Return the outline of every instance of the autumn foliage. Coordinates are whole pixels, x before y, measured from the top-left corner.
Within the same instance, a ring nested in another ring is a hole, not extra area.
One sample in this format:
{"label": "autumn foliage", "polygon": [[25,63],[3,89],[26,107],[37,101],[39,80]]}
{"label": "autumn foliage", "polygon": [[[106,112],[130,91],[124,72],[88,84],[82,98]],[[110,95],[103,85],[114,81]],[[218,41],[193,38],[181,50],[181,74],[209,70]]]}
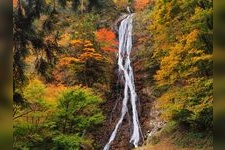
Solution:
{"label": "autumn foliage", "polygon": [[18,0],[13,0],[13,7],[16,7],[18,2]]}
{"label": "autumn foliage", "polygon": [[150,0],[136,0],[134,6],[136,10],[141,10],[145,8],[150,2]]}
{"label": "autumn foliage", "polygon": [[106,29],[107,28],[103,28],[101,29],[100,29],[95,33],[97,41],[100,43],[102,50],[107,51],[115,52],[117,50],[116,47],[117,43],[115,33],[110,30]]}
{"label": "autumn foliage", "polygon": [[84,62],[88,60],[89,59],[93,59],[99,61],[101,61],[103,59],[102,55],[97,52],[93,46],[94,45],[90,42],[92,41],[86,40],[84,42],[84,48],[82,53],[79,57],[80,61]]}
{"label": "autumn foliage", "polygon": [[120,8],[124,8],[128,6],[129,0],[113,0],[114,4],[115,2],[116,7],[120,9]]}
{"label": "autumn foliage", "polygon": [[157,107],[163,110],[162,117],[163,119],[169,121],[173,120],[181,124],[185,124],[189,126],[193,126],[197,129],[212,129],[212,107],[213,101],[212,92],[213,88],[212,67],[212,24],[208,23],[212,21],[212,2],[206,1],[200,5],[195,1],[188,1],[182,0],[178,1],[174,0],[171,1],[157,1],[150,15],[153,21],[153,23],[148,27],[153,35],[153,59],[155,59],[159,66],[159,68],[154,75],[154,78],[158,87],[161,87],[163,92],[157,100]]}
{"label": "autumn foliage", "polygon": [[[116,19],[128,13],[127,6],[131,8],[135,14],[133,20],[131,61],[133,70],[138,99],[137,104],[141,112],[140,117],[140,125],[143,130],[143,135],[151,135],[146,133],[157,120],[164,120],[166,124],[155,135],[146,137],[140,143],[157,142],[161,140],[160,133],[165,139],[172,137],[170,141],[185,149],[208,149],[208,141],[211,137],[213,126],[213,6],[212,0],[102,0],[13,0],[13,127],[13,149],[60,149],[65,150],[69,149],[84,150],[100,149],[109,134],[102,134],[108,132],[112,126],[105,126],[107,121],[111,120],[110,116],[104,115],[113,115],[112,124],[117,121],[116,114],[110,114],[112,106],[118,102],[123,95],[122,85],[123,77],[118,76],[117,57],[118,39],[114,31],[110,28],[114,23]],[[125,131],[121,140],[125,139],[125,142],[118,143],[121,147],[130,148],[124,145],[129,134]],[[183,135],[187,137],[189,143],[183,143],[184,138],[180,137],[179,129]],[[11,144],[12,140],[11,133],[7,139],[4,132],[2,136]],[[196,138],[202,139],[207,148],[203,147]],[[186,130],[191,134],[185,135]],[[4,113],[0,113],[9,118]],[[197,144],[191,141],[195,140]]]}

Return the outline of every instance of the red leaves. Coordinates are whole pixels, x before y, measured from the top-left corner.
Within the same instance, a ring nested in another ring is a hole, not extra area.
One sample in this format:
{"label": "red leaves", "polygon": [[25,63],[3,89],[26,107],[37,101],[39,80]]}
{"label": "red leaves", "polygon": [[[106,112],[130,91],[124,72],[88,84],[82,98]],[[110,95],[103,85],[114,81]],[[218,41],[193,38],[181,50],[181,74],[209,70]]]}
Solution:
{"label": "red leaves", "polygon": [[99,29],[95,34],[96,36],[96,40],[99,42],[102,49],[104,51],[116,52],[117,51],[116,46],[118,42],[116,41],[116,37],[114,32],[105,28],[101,28],[103,29]]}

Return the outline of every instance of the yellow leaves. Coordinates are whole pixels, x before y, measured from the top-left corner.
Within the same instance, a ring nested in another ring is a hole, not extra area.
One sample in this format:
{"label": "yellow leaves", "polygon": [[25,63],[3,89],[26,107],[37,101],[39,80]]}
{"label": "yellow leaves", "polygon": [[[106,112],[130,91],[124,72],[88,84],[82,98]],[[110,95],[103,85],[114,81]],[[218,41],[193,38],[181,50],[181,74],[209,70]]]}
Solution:
{"label": "yellow leaves", "polygon": [[67,46],[70,40],[70,36],[72,36],[68,33],[66,33],[61,36],[59,41],[58,42],[59,46]]}
{"label": "yellow leaves", "polygon": [[33,103],[34,101],[34,103],[42,99],[43,98],[43,94],[47,91],[45,91],[45,86],[42,81],[41,81],[38,79],[33,79],[31,80],[30,80],[28,85],[25,87],[24,92],[24,98],[30,102]]}
{"label": "yellow leaves", "polygon": [[204,52],[203,50],[198,50],[194,48],[193,48],[189,50],[188,53],[188,54],[192,55],[191,54],[201,55],[205,53]]}
{"label": "yellow leaves", "polygon": [[[94,59],[100,61],[104,59],[103,56],[96,51],[92,42],[93,41],[81,39],[71,39],[73,40],[69,40],[69,44],[75,48],[81,50],[81,54],[77,57],[76,58],[74,57],[65,56],[60,59],[58,66],[61,66],[68,65],[75,62],[80,62],[84,63],[88,60],[90,59]],[[61,37],[67,38],[68,36],[68,34],[66,34]]]}
{"label": "yellow leaves", "polygon": [[[199,40],[198,38],[199,34],[199,30],[195,29],[189,33],[176,38],[180,40],[180,43],[179,41],[172,46],[164,45],[165,50],[168,54],[162,57],[160,61],[160,68],[156,73],[154,77],[157,82],[161,85],[168,84],[173,84],[179,80],[183,80],[196,73],[199,71],[197,64],[200,61],[208,61],[212,60],[212,55],[206,54],[205,55],[204,50],[201,50],[197,49]],[[153,57],[158,57],[158,53],[160,53],[160,51],[153,53]],[[161,38],[165,38],[162,36],[161,34]],[[160,37],[159,35],[158,38]]]}
{"label": "yellow leaves", "polygon": [[190,43],[191,45],[194,41],[195,43],[198,37],[199,31],[196,29],[191,32],[185,37],[184,38],[186,41],[186,45],[189,46],[190,46]]}
{"label": "yellow leaves", "polygon": [[94,52],[95,52],[95,49],[93,48],[89,48],[87,47],[83,49],[83,51]]}
{"label": "yellow leaves", "polygon": [[99,60],[99,61],[103,59],[102,55],[97,52],[96,51],[94,47],[93,46],[92,42],[89,40],[84,40],[84,44],[83,53],[79,56],[79,60],[82,62],[84,62],[90,59],[90,58],[92,59]]}
{"label": "yellow leaves", "polygon": [[[212,84],[211,79],[199,78],[193,78],[189,80],[193,83],[191,85],[187,85],[182,87],[172,87],[157,100],[157,102],[156,107],[162,110],[163,110],[162,117],[165,120],[170,120],[173,116],[173,112],[176,111],[180,111],[181,109],[185,109],[189,110],[195,114],[199,113],[203,108],[210,107],[212,104],[213,99],[209,89],[208,89]],[[201,96],[204,95],[206,96]]]}
{"label": "yellow leaves", "polygon": [[93,46],[93,45],[89,40],[79,39],[71,39],[72,35],[68,33],[63,34],[60,38],[60,39],[58,43],[60,46],[68,46],[70,44],[72,46],[76,46],[74,47],[78,46],[76,47],[84,46],[88,47],[89,46]]}
{"label": "yellow leaves", "polygon": [[195,14],[199,14],[203,9],[200,7],[196,7],[195,10]]}
{"label": "yellow leaves", "polygon": [[[179,109],[178,110],[182,108],[183,106],[182,102],[177,100],[176,101],[177,95],[177,90],[175,89],[171,89],[170,91],[160,97],[157,101],[156,107],[159,109],[164,110],[164,112],[163,112],[161,117],[163,118],[161,119],[167,120],[171,119],[172,115],[172,111],[175,109]],[[176,106],[175,104],[176,102]]]}
{"label": "yellow leaves", "polygon": [[82,44],[83,43],[82,40],[76,39],[74,39],[68,42],[73,45],[79,44]]}
{"label": "yellow leaves", "polygon": [[175,82],[178,77],[177,68],[180,64],[182,57],[183,50],[182,52],[182,50],[183,48],[181,44],[177,44],[174,46],[169,48],[169,54],[161,59],[160,66],[160,70],[157,71],[155,76],[154,77],[160,84],[168,82],[170,84],[174,82]]}
{"label": "yellow leaves", "polygon": [[179,58],[177,57],[173,57],[173,55],[169,55],[169,56],[164,57],[161,62],[161,69],[167,71],[168,70],[169,71],[174,69],[179,63]]}
{"label": "yellow leaves", "polygon": [[189,121],[189,119],[197,120],[202,110],[212,107],[212,82],[208,81],[212,76],[211,67],[212,69],[212,61],[211,46],[212,34],[210,21],[211,15],[211,8],[205,8],[203,9],[197,5],[194,1],[155,1],[155,5],[151,13],[152,23],[148,28],[153,36],[152,40],[153,42],[153,53],[152,58],[158,62],[160,68],[155,72],[154,78],[156,81],[156,85],[163,89],[163,92],[157,100],[157,107],[163,110],[162,117],[166,120],[170,120],[177,116],[178,121],[181,117],[181,121]]}
{"label": "yellow leaves", "polygon": [[196,63],[197,62],[202,61],[204,61],[207,60],[205,61],[209,60],[210,61],[211,60],[212,62],[213,56],[214,55],[211,55],[207,54],[209,55],[204,54],[201,56],[192,57],[192,61]]}
{"label": "yellow leaves", "polygon": [[168,18],[168,21],[171,17],[170,14],[173,7],[173,3],[172,2],[168,2],[165,4],[165,8],[164,6],[161,13],[160,12],[160,17],[165,17],[166,21]]}
{"label": "yellow leaves", "polygon": [[96,59],[94,60],[99,60],[99,61],[103,59],[102,55],[97,53],[90,52],[86,52],[82,54],[81,54],[79,58],[79,60],[84,62],[91,58]]}
{"label": "yellow leaves", "polygon": [[44,95],[44,99],[45,99],[47,103],[54,105],[58,104],[57,103],[57,98],[61,92],[66,90],[68,88],[61,84],[53,85],[55,84],[48,84],[46,87],[46,93]]}
{"label": "yellow leaves", "polygon": [[92,47],[94,45],[91,43],[85,43],[85,45],[83,46],[88,47]]}

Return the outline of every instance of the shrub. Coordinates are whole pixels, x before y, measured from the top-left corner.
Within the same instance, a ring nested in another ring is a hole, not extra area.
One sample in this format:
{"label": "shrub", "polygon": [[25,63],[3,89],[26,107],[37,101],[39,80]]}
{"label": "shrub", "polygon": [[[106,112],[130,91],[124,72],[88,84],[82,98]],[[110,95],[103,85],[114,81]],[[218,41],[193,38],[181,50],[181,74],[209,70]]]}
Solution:
{"label": "shrub", "polygon": [[84,132],[84,131],[94,127],[94,126],[99,124],[103,122],[104,118],[104,117],[101,110],[99,106],[100,103],[102,103],[102,99],[98,96],[97,96],[89,89],[78,87],[70,89],[69,89],[63,92],[59,99],[57,108],[58,108],[56,116],[56,125],[59,130],[63,133],[79,133]]}
{"label": "shrub", "polygon": [[85,149],[87,147],[91,147],[90,142],[76,135],[60,135],[56,137],[53,140],[53,150],[59,150],[57,149],[64,150],[77,150],[81,148]]}

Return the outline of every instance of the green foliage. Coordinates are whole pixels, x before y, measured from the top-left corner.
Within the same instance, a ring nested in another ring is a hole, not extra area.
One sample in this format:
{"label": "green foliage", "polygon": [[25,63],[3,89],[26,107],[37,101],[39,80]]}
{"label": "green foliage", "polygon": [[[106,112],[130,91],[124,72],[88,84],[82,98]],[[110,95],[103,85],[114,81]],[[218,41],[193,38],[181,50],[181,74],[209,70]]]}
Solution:
{"label": "green foliage", "polygon": [[60,95],[58,101],[58,105],[52,120],[53,125],[51,129],[57,133],[53,137],[53,149],[78,149],[76,150],[83,149],[93,149],[92,144],[92,139],[88,138],[86,135],[89,131],[94,129],[98,125],[102,123],[104,119],[101,109],[99,107],[100,103],[102,103],[102,99],[98,96],[97,96],[89,89],[79,87],[75,87],[66,90]]}
{"label": "green foliage", "polygon": [[29,102],[33,102],[41,100],[45,91],[45,86],[41,81],[37,80],[33,80],[25,87],[24,92],[24,98],[28,100]]}
{"label": "green foliage", "polygon": [[13,142],[13,148],[16,149],[29,149],[33,147],[36,147],[45,140],[42,132],[44,120],[47,118],[49,106],[44,99],[45,89],[45,87],[43,83],[38,80],[32,80],[24,89],[24,90],[23,94],[26,101],[25,105],[20,105],[14,104],[13,108],[14,112],[14,116],[13,117],[14,121]]}
{"label": "green foliage", "polygon": [[88,89],[77,88],[72,89],[63,92],[61,97],[59,97],[58,112],[57,110],[56,119],[56,125],[59,130],[63,133],[81,133],[86,130],[88,130],[101,123],[104,119],[104,117],[99,106],[99,105],[102,101],[100,97],[94,95],[93,92]]}
{"label": "green foliage", "polygon": [[190,118],[192,114],[192,112],[186,109],[181,109],[179,110],[175,110],[172,112],[172,116],[173,118],[172,119],[177,121],[178,122],[182,124],[187,123],[187,122]]}
{"label": "green foliage", "polygon": [[[13,145],[14,149],[35,149],[39,147],[49,147],[55,149],[92,149],[92,139],[88,138],[89,132],[102,123],[105,117],[103,115],[101,110],[99,106],[102,102],[102,99],[98,96],[95,95],[91,89],[89,89],[78,87],[71,88],[64,90],[58,99],[58,105],[53,109],[49,112],[50,107],[43,101],[44,91],[45,87],[39,80],[34,80],[26,87],[24,93],[25,97],[29,102],[29,107],[24,109],[24,108],[17,112],[20,117],[16,119],[14,126],[14,135],[13,139],[14,141]],[[30,110],[32,111],[26,114]]]}
{"label": "green foliage", "polygon": [[76,135],[60,135],[56,137],[53,140],[53,149],[56,150],[60,149],[61,150],[73,150],[86,149],[90,148],[93,149],[90,142],[87,140],[83,139],[83,138]]}
{"label": "green foliage", "polygon": [[41,81],[37,80],[31,80],[29,84],[25,87],[23,92],[24,102],[22,103],[14,103],[13,108],[14,113],[13,114],[13,119],[18,119],[22,118],[26,116],[28,122],[38,125],[41,121],[40,117],[41,118],[47,115],[44,113],[48,110],[49,106],[45,100],[44,99],[45,89],[46,89],[44,85]]}
{"label": "green foliage", "polygon": [[19,124],[14,127],[13,138],[14,138],[13,147],[13,148],[17,150],[22,149],[29,149],[33,147],[33,148],[35,147],[44,140],[42,135],[38,132],[41,129],[37,129],[36,126],[35,126],[31,124],[27,124],[23,123],[24,124]]}
{"label": "green foliage", "polygon": [[196,121],[197,119],[199,124],[200,124],[199,126],[204,129],[208,129],[209,130],[213,128],[213,114],[212,116],[213,112],[213,107],[211,106],[212,107],[207,107],[202,109],[196,117]]}

